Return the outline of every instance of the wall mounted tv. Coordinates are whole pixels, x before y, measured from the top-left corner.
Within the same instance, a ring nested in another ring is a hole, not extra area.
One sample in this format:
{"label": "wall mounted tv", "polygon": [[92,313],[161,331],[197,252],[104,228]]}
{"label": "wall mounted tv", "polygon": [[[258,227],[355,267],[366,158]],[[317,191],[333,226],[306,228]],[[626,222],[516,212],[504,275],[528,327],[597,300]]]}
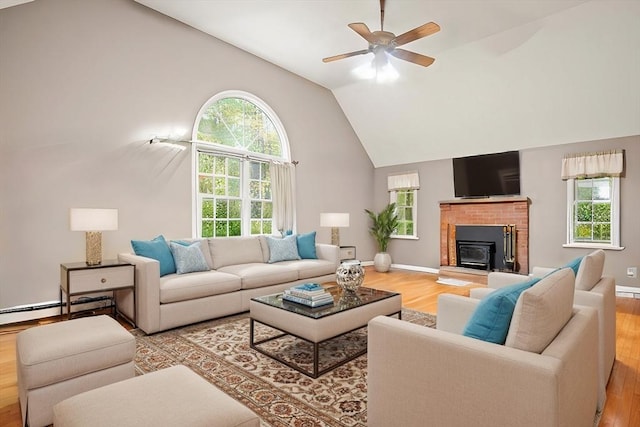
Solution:
{"label": "wall mounted tv", "polygon": [[496,153],[458,158],[453,158],[454,189],[455,197],[465,198],[514,195],[520,195],[520,182],[519,151],[510,151],[508,152]]}

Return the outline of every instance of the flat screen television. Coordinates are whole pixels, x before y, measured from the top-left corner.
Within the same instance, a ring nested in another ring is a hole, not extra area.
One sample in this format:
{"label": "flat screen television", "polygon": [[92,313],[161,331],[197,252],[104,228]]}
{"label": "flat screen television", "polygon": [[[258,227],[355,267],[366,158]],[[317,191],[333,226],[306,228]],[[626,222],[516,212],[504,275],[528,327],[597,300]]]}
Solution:
{"label": "flat screen television", "polygon": [[520,195],[520,182],[519,151],[509,151],[508,152],[496,153],[458,158],[453,158],[454,189],[455,197],[468,198],[474,198],[494,196]]}

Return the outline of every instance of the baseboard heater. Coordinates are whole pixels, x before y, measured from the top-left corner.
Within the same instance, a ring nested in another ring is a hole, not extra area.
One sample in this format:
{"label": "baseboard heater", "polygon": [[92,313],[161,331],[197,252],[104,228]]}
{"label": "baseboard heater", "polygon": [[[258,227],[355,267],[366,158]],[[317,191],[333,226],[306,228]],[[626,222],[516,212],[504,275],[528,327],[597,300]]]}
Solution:
{"label": "baseboard heater", "polygon": [[[3,314],[17,313],[35,311],[54,308],[59,308],[62,306],[66,306],[66,303],[62,303],[58,300],[53,302],[20,306],[6,308],[4,309],[0,309],[0,315]],[[111,307],[111,297],[102,295],[104,296],[88,297],[82,297],[75,300],[71,301],[71,306],[83,304],[100,302],[105,301],[110,301],[110,304],[105,306],[105,308]]]}

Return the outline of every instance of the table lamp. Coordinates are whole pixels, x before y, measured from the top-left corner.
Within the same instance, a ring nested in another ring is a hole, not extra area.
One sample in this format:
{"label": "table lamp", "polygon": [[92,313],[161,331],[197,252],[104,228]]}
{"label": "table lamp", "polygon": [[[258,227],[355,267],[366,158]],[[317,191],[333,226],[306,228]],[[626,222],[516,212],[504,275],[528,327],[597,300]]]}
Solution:
{"label": "table lamp", "polygon": [[321,227],[331,227],[331,244],[333,245],[340,246],[339,237],[339,227],[349,227],[349,213],[321,213],[320,223]]}
{"label": "table lamp", "polygon": [[101,241],[102,231],[118,230],[118,209],[112,209],[70,208],[70,229],[73,231],[86,231],[86,265],[99,265],[102,261],[102,246]]}

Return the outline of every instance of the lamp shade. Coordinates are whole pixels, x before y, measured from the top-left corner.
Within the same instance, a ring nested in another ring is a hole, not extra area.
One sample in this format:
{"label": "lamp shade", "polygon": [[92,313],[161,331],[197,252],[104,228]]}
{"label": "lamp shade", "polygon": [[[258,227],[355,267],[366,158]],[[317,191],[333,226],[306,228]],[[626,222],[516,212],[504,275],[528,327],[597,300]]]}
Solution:
{"label": "lamp shade", "polygon": [[103,209],[81,208],[70,208],[70,229],[73,231],[97,231],[118,230],[118,209]]}
{"label": "lamp shade", "polygon": [[320,222],[321,227],[349,227],[349,213],[321,213]]}

